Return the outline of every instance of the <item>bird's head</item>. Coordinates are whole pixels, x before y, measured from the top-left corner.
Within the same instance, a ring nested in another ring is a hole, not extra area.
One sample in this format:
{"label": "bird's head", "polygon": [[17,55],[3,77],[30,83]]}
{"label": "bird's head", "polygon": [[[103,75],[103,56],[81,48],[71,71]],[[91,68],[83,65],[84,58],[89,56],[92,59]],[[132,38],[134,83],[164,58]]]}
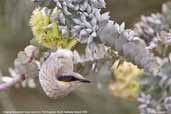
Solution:
{"label": "bird's head", "polygon": [[53,57],[58,58],[62,58],[60,57],[67,58],[73,58],[73,54],[72,51],[71,51],[67,49],[58,49],[57,51],[51,54],[51,57],[55,58]]}

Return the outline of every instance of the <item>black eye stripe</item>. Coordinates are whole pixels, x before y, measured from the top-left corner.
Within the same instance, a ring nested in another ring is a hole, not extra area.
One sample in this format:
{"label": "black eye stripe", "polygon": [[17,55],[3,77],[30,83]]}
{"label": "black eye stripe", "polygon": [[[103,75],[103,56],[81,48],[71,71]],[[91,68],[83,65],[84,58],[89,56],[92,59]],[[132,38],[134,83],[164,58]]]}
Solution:
{"label": "black eye stripe", "polygon": [[62,75],[60,76],[56,76],[57,80],[67,82],[79,81],[85,83],[91,83],[91,81],[84,79],[79,79],[71,75]]}
{"label": "black eye stripe", "polygon": [[70,82],[75,81],[76,81],[80,80],[71,75],[66,75],[64,76],[59,76],[56,78],[60,81]]}

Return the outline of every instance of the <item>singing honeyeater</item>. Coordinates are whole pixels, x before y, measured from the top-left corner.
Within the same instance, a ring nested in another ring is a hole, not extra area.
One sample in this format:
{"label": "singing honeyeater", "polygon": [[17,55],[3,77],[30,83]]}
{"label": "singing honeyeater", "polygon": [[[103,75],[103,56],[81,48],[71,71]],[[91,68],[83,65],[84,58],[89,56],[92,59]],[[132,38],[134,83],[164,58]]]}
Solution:
{"label": "singing honeyeater", "polygon": [[67,95],[72,91],[73,91],[75,87],[81,83],[90,83],[90,81],[86,79],[81,75],[80,74],[73,71],[74,67],[73,66],[73,54],[70,50],[64,49],[60,49],[55,52],[51,53],[49,57],[47,59],[42,65],[40,69],[39,76],[39,80],[42,87],[44,91],[48,97],[56,99]]}

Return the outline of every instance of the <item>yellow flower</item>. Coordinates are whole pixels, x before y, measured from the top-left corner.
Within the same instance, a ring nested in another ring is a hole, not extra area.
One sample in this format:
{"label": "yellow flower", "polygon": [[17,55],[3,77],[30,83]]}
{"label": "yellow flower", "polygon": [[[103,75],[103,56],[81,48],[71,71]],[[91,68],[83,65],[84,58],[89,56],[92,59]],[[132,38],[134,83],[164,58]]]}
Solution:
{"label": "yellow flower", "polygon": [[[38,42],[40,44],[48,48],[69,48],[69,49],[73,47],[76,43],[76,40],[73,38],[63,38],[61,31],[59,30],[59,26],[57,22],[52,22],[50,18],[51,17],[47,15],[39,8],[38,8],[34,10],[30,20],[30,24],[32,29],[33,34]],[[58,12],[56,8],[55,7],[51,15],[54,15],[54,12]]]}
{"label": "yellow flower", "polygon": [[137,69],[139,68],[131,63],[125,61],[121,64],[118,67],[119,61],[116,61],[113,65],[111,69],[115,76],[116,80],[116,81],[111,83],[109,86],[109,88],[113,94],[114,95],[119,97],[128,99],[129,100],[133,100],[137,98],[139,93],[140,85],[136,79],[134,79],[143,74],[143,70]]}
{"label": "yellow flower", "polygon": [[132,63],[124,61],[123,63],[118,66],[119,62],[120,61],[116,61],[113,65],[111,69],[112,69],[112,71],[116,76],[116,78],[125,78],[125,77],[129,78],[133,78],[142,73],[143,73],[143,70],[140,70],[137,66],[132,64]]}
{"label": "yellow flower", "polygon": [[134,100],[138,97],[139,91],[139,87],[140,89],[139,83],[135,81],[134,81],[130,82],[130,83],[126,85],[127,84],[123,85],[125,84],[119,82],[111,83],[109,86],[109,88],[114,96],[120,97],[126,99],[130,100]]}

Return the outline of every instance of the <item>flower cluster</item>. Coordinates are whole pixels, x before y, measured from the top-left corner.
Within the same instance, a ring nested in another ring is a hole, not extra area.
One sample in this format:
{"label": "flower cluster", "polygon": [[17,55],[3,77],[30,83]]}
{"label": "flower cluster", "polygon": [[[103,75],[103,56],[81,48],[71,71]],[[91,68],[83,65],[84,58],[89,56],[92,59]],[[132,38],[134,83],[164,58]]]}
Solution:
{"label": "flower cluster", "polygon": [[[85,43],[90,44],[95,43],[96,40],[98,40],[98,32],[100,29],[102,27],[108,23],[109,23],[109,14],[108,12],[103,14],[101,14],[101,8],[105,8],[105,4],[104,0],[62,0],[49,0],[49,2],[51,2],[55,4],[56,6],[60,10],[56,16],[57,17],[54,17],[59,24],[60,31],[62,31],[62,33],[66,35],[70,35],[74,37],[79,41],[82,43]],[[39,1],[34,1],[37,2]]]}
{"label": "flower cluster", "polygon": [[76,40],[75,40],[72,38],[64,38],[61,31],[60,32],[58,22],[54,21],[53,21],[52,17],[53,17],[58,14],[58,10],[56,7],[52,12],[50,9],[46,8],[38,8],[34,10],[30,20],[30,24],[34,35],[39,44],[40,44],[46,47],[51,49],[64,48],[71,48],[76,44]]}
{"label": "flower cluster", "polygon": [[158,36],[156,35],[162,31],[166,31],[170,28],[169,27],[165,18],[162,14],[158,13],[156,14],[151,14],[151,16],[143,16],[141,17],[141,21],[135,24],[135,30],[137,33],[137,35],[144,39],[148,45],[151,41],[152,41],[153,37]]}
{"label": "flower cluster", "polygon": [[166,114],[166,112],[161,109],[163,108],[162,105],[160,104],[160,100],[156,101],[156,99],[153,99],[151,95],[147,95],[143,93],[141,93],[140,98],[139,96],[138,100],[141,104],[139,107],[141,114]]}
{"label": "flower cluster", "polygon": [[156,55],[160,57],[164,57],[168,56],[169,49],[167,48],[170,48],[171,37],[169,36],[171,35],[170,30],[171,26],[169,18],[170,16],[170,12],[171,10],[169,4],[171,3],[169,2],[165,4],[163,4],[162,9],[162,13],[153,14],[150,16],[142,16],[140,21],[139,22],[135,24],[135,26],[134,30],[137,35],[138,36],[142,38],[146,43],[147,44],[147,48],[152,51]]}
{"label": "flower cluster", "polygon": [[133,65],[134,64],[125,61],[119,65],[119,61],[117,61],[113,64],[112,69],[112,71],[116,79],[115,81],[110,84],[110,89],[114,95],[119,97],[124,98],[131,100],[136,100],[137,96],[138,97],[140,89],[140,83],[136,80],[139,76],[143,74],[143,70],[138,69],[137,66]]}

